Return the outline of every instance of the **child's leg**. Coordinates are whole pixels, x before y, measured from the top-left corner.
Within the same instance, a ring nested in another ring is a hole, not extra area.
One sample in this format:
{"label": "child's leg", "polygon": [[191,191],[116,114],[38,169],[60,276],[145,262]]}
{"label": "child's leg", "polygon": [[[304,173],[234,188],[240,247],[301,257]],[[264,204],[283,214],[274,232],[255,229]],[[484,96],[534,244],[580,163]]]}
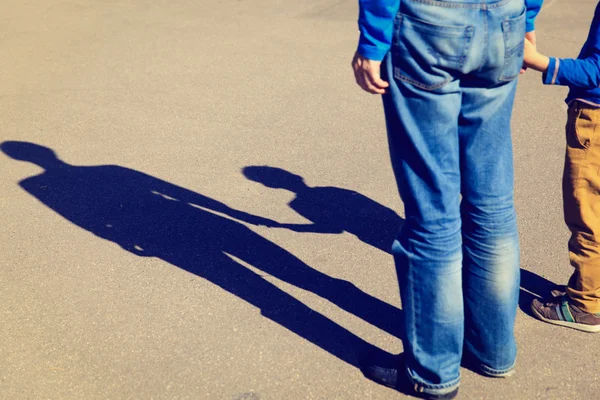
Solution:
{"label": "child's leg", "polygon": [[534,298],[531,307],[533,314],[538,318],[549,323],[569,327],[588,332],[600,332],[600,303],[600,126],[600,110],[579,102],[574,102],[569,108],[568,120],[566,128],[567,145],[563,181],[564,213],[566,222],[572,234],[569,244],[570,261],[575,270],[569,281],[567,296],[560,296],[544,302]]}
{"label": "child's leg", "polygon": [[575,270],[569,281],[567,292],[571,304],[589,313],[600,313],[600,125],[600,109],[592,107],[580,102],[574,102],[569,109],[569,116],[566,128],[567,144],[563,184],[564,213],[566,222],[572,234],[569,244],[570,261]]}

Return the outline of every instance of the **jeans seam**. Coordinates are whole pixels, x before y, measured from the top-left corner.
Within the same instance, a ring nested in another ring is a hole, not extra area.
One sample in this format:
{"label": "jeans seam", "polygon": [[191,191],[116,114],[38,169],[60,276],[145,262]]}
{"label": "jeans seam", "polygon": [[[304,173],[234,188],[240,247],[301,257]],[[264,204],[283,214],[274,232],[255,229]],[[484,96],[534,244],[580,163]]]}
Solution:
{"label": "jeans seam", "polygon": [[[489,15],[485,9],[481,9],[480,13],[484,14],[483,20],[484,22],[483,34],[484,38],[484,49],[488,49],[488,19]],[[486,59],[485,54],[482,54],[481,61],[480,65],[475,70],[479,72],[483,67]]]}
{"label": "jeans seam", "polygon": [[412,347],[416,355],[417,348],[419,350],[418,341],[418,320],[417,316],[420,310],[416,310],[420,302],[415,301],[415,296],[414,283],[412,263],[412,257],[414,246],[413,242],[409,241],[408,261],[407,265],[408,269],[408,282],[410,286],[410,292],[412,299],[411,299],[413,306],[411,307],[413,311],[412,319],[413,323],[411,327],[412,329],[412,334],[414,343]]}
{"label": "jeans seam", "polygon": [[463,50],[463,54],[460,61],[460,66],[461,70],[462,70],[467,60],[468,54],[471,50],[475,28],[475,26],[471,25],[466,28],[464,37],[465,41],[465,46]]}
{"label": "jeans seam", "polygon": [[502,0],[496,3],[491,4],[479,3],[463,3],[445,2],[437,0],[408,0],[408,1],[440,7],[447,8],[469,8],[473,9],[477,8],[486,9],[493,9],[501,7],[513,0]]}
{"label": "jeans seam", "polygon": [[428,91],[432,91],[441,88],[447,84],[452,80],[449,78],[445,78],[443,82],[432,85],[425,85],[417,81],[402,75],[398,67],[394,67],[394,77],[397,79],[410,84],[423,90]]}

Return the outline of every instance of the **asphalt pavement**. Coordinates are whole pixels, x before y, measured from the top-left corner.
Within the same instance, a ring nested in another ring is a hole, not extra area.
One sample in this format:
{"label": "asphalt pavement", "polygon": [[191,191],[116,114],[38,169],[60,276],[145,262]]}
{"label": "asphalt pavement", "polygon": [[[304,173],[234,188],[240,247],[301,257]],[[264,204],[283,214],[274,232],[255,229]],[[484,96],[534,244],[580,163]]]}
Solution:
{"label": "asphalt pavement", "polygon": [[[204,0],[46,0],[41,2],[4,0],[0,14],[0,266],[0,399],[224,399],[228,400],[399,399],[407,397],[364,378],[358,367],[361,353],[388,356],[403,352],[398,332],[402,312],[392,258],[387,250],[390,235],[402,222],[403,212],[388,158],[380,98],[360,92],[349,66],[357,42],[357,0]],[[542,86],[539,73],[530,71],[520,79],[513,120],[517,202],[521,240],[523,277],[522,304],[553,284],[564,284],[571,273],[567,252],[568,232],[562,220],[561,179],[564,152],[565,88]],[[599,387],[599,337],[537,322],[522,307],[515,324],[519,347],[517,374],[509,380],[488,379],[464,369],[460,399],[594,399]],[[541,51],[557,57],[575,57],[585,39],[596,3],[591,0],[548,0],[536,26]]]}

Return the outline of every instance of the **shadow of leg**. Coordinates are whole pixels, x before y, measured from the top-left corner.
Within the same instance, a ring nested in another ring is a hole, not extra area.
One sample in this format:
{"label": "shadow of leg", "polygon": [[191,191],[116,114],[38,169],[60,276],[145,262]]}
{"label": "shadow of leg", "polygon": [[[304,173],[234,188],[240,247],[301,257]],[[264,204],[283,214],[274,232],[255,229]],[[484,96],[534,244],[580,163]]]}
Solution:
{"label": "shadow of leg", "polygon": [[309,266],[288,251],[263,238],[252,235],[243,238],[242,243],[251,243],[252,246],[241,246],[233,247],[229,250],[234,256],[263,271],[279,279],[298,287],[311,292],[331,302],[342,309],[396,337],[402,339],[402,331],[403,315],[400,309],[365,292],[350,282],[344,280],[331,277]]}
{"label": "shadow of leg", "polygon": [[521,287],[519,301],[519,306],[522,311],[530,316],[533,316],[530,309],[531,302],[535,298],[545,298],[551,295],[552,290],[565,291],[566,287],[563,285],[558,285],[536,274],[521,268]]}

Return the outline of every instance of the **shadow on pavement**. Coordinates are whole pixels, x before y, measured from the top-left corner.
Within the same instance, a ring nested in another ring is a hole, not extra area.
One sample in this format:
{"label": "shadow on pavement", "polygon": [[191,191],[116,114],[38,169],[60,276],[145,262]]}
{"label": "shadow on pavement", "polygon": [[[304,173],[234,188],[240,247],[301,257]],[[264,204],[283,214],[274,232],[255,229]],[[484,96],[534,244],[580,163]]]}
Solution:
{"label": "shadow on pavement", "polygon": [[361,241],[390,254],[393,241],[399,231],[403,221],[394,211],[355,191],[334,187],[310,187],[304,183],[303,178],[282,169],[268,166],[248,166],[243,169],[244,174],[248,179],[261,183],[267,187],[292,191],[296,196],[289,204],[292,209],[305,218],[313,222],[312,224],[283,224],[286,228],[299,232],[327,233],[332,234],[347,232],[354,235]]}
{"label": "shadow on pavement", "polygon": [[530,308],[531,301],[535,298],[547,298],[552,290],[566,291],[566,287],[563,285],[558,285],[532,272],[522,269],[521,270],[521,287],[519,299],[519,306],[522,311],[528,315],[534,318]]}
{"label": "shadow on pavement", "polygon": [[[281,247],[259,235],[240,222],[284,228],[295,227],[233,209],[218,201],[135,170],[114,165],[76,166],[61,161],[50,148],[26,142],[7,141],[0,144],[0,149],[11,158],[36,164],[44,169],[43,173],[21,180],[20,186],[48,207],[76,225],[140,257],[156,257],[207,280],[260,309],[263,315],[353,366],[359,367],[359,361],[363,354],[388,359],[390,354],[370,344],[297,300],[242,264],[246,263],[269,275],[315,294],[396,337],[400,337],[401,310],[365,293],[349,282],[333,278],[314,269]],[[293,207],[316,223],[305,230],[335,233],[347,230],[373,246],[382,248],[393,239],[374,232],[373,227],[383,226],[386,233],[396,231],[400,220],[393,212],[357,193],[337,188],[319,188],[299,195]],[[356,199],[362,206],[359,219],[349,220],[353,210],[343,208],[353,206]],[[325,195],[331,203],[324,209],[319,197]],[[369,223],[369,215],[375,216],[375,222]],[[324,214],[336,211],[335,218]]]}

